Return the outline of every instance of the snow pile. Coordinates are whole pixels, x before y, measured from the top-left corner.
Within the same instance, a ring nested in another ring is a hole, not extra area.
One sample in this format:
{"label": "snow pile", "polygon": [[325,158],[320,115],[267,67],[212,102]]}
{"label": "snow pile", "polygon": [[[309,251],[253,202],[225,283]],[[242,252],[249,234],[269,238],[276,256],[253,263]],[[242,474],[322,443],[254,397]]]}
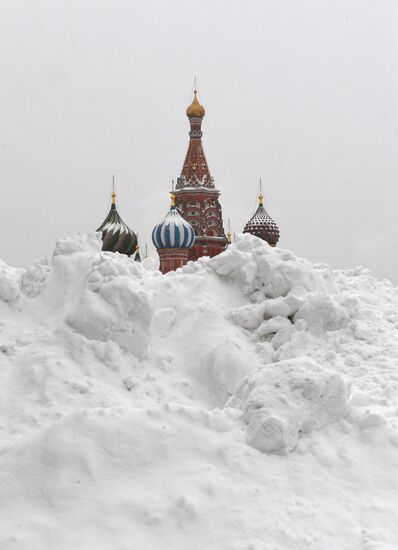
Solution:
{"label": "snow pile", "polygon": [[342,378],[336,373],[328,371],[310,359],[297,358],[278,362],[263,367],[257,372],[244,379],[233,398],[229,401],[228,406],[243,409],[244,419],[248,426],[248,443],[261,451],[285,454],[296,447],[300,434],[308,434],[314,429],[322,428],[343,415],[347,402],[347,388]]}
{"label": "snow pile", "polygon": [[52,258],[39,261],[24,271],[0,263],[0,548],[79,550],[196,548],[210,550],[320,549],[331,548],[393,549],[398,547],[398,531],[395,511],[398,505],[398,291],[387,281],[376,281],[367,270],[335,271],[324,265],[315,265],[247,235],[214,259],[203,258],[163,277],[148,259],[140,265],[121,255],[101,252],[99,234],[59,240]]}
{"label": "snow pile", "polygon": [[22,270],[15,269],[10,267],[2,261],[0,259],[0,300],[7,302],[14,302],[18,299],[19,295],[19,285],[20,274]]}
{"label": "snow pile", "polygon": [[115,264],[111,259],[102,257],[94,261],[87,275],[80,293],[79,300],[74,302],[74,306],[65,320],[69,326],[89,340],[114,342],[139,357],[143,356],[149,340],[149,331],[153,314],[152,295],[151,291],[142,287],[142,274],[136,263],[122,264]]}

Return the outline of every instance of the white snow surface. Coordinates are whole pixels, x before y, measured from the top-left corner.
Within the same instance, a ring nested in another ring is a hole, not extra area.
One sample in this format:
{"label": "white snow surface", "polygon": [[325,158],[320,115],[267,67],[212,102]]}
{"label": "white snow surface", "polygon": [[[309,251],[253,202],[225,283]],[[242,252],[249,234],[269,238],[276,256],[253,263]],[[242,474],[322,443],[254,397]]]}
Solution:
{"label": "white snow surface", "polygon": [[286,550],[393,550],[398,549],[398,291],[387,281],[376,281],[367,269],[339,271],[310,263],[247,234],[214,259],[203,258],[163,277],[150,258],[139,264],[124,256],[100,251],[99,233],[58,240],[52,259],[43,259],[27,269],[13,269],[0,261],[0,549],[9,550]]}

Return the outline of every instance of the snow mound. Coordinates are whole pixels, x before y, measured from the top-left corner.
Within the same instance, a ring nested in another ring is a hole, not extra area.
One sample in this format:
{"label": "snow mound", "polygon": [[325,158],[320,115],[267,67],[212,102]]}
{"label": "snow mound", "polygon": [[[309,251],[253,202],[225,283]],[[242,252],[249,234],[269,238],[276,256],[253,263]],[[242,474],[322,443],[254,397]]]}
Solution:
{"label": "snow mound", "polygon": [[275,298],[286,296],[293,288],[300,287],[308,291],[325,288],[325,281],[315,270],[310,262],[299,258],[290,252],[282,249],[274,249],[260,239],[250,238],[244,238],[238,241],[236,245],[227,249],[224,254],[212,258],[210,262],[211,267],[220,275],[227,275],[244,283],[247,290],[261,289],[262,297]]}
{"label": "snow mound", "polygon": [[[159,537],[182,539],[182,546],[191,528],[198,524],[198,516],[203,514],[210,519],[213,507],[207,504],[213,489],[212,482],[214,474],[211,470],[200,479],[192,478],[192,470],[199,469],[204,456],[220,474],[228,463],[222,448],[230,442],[233,422],[227,415],[218,411],[206,412],[198,408],[166,405],[159,408],[142,409],[124,408],[80,410],[66,416],[18,444],[3,458],[0,479],[2,509],[6,505],[9,515],[7,526],[0,531],[0,547],[39,549],[55,546],[60,549],[82,548],[122,548],[131,530],[131,522],[135,524],[133,537],[134,543],[146,548],[156,545]],[[59,537],[59,530],[51,530],[51,524],[56,517],[62,524],[63,537]],[[20,510],[32,510],[28,515],[21,517]],[[193,429],[197,439],[190,437]]]}
{"label": "snow mound", "polygon": [[20,275],[22,270],[16,269],[10,267],[4,262],[0,260],[0,300],[10,303],[17,301],[20,295]]}
{"label": "snow mound", "polygon": [[285,454],[295,448],[301,435],[308,435],[312,430],[322,428],[343,415],[347,404],[348,394],[346,384],[338,374],[324,369],[313,360],[303,357],[274,363],[260,368],[259,371],[245,378],[232,398],[228,401],[228,406],[241,409],[244,414],[244,419],[248,426],[247,435],[248,443],[261,451]]}
{"label": "snow mound", "polygon": [[0,548],[27,550],[73,550],[138,548],[160,550],[192,547],[199,550],[234,550],[355,548],[391,550],[398,547],[396,512],[398,505],[398,291],[387,281],[378,281],[364,268],[341,271],[306,261],[285,250],[274,248],[247,234],[216,258],[202,258],[162,277],[151,258],[139,264],[122,255],[102,252],[99,233],[58,240],[52,257],[43,259],[26,269],[14,269],[0,261]]}
{"label": "snow mound", "polygon": [[141,358],[146,350],[150,335],[150,327],[153,313],[152,292],[142,286],[142,273],[133,262],[124,261],[115,265],[109,257],[101,257],[98,261],[94,261],[80,291],[80,297],[65,319],[66,323],[80,334],[91,340],[102,341],[112,341]]}

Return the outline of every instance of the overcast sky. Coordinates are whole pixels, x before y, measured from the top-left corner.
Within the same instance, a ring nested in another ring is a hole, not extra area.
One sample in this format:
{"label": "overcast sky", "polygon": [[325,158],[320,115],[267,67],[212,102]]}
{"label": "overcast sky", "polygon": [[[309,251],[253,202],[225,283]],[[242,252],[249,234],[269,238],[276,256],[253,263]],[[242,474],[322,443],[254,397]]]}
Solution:
{"label": "overcast sky", "polygon": [[0,257],[14,265],[25,265],[52,251],[56,238],[94,229],[102,222],[110,206],[111,178],[115,173],[119,211],[126,223],[139,233],[141,244],[149,243],[152,255],[151,230],[167,213],[171,180],[180,174],[187,146],[189,125],[184,111],[191,98],[195,74],[206,111],[203,140],[208,163],[221,197],[224,219],[231,218],[233,231],[240,232],[254,211],[259,177],[263,178],[266,207],[281,229],[280,245],[308,258],[344,268],[359,265],[369,266],[377,276],[398,280],[398,1],[357,0],[167,1],[100,0],[0,0],[0,176],[2,195],[0,202]]}

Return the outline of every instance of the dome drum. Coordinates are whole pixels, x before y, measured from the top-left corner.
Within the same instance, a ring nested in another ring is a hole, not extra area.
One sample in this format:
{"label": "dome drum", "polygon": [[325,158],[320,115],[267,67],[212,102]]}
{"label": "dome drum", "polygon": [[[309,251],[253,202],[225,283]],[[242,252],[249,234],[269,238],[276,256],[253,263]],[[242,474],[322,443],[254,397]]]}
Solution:
{"label": "dome drum", "polygon": [[163,248],[158,250],[159,257],[160,263],[160,270],[164,273],[168,273],[169,271],[173,271],[184,266],[188,261],[189,249]]}

